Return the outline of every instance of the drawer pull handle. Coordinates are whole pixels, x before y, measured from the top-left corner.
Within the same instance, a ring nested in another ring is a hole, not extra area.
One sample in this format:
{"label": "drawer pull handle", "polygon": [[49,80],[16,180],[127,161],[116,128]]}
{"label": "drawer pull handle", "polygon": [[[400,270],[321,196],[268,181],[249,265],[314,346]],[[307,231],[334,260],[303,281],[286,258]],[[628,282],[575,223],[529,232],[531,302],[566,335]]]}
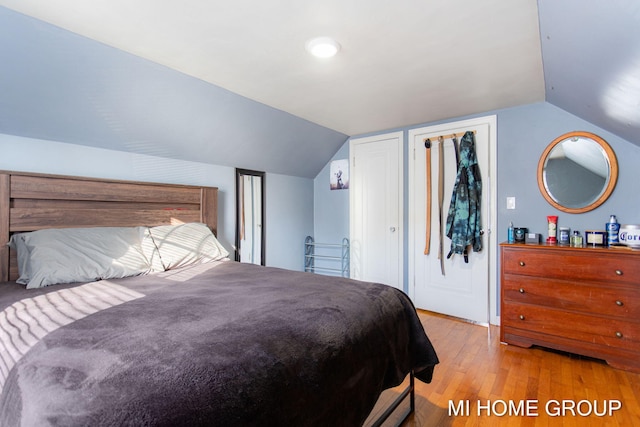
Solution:
{"label": "drawer pull handle", "polygon": [[525,293],[525,290],[522,288],[520,288],[519,291],[522,295],[523,294]]}
{"label": "drawer pull handle", "polygon": [[525,320],[525,316],[523,315],[519,315],[519,319],[521,320]]}
{"label": "drawer pull handle", "polygon": [[616,275],[620,276],[624,275],[623,274],[622,270],[617,270],[615,271]]}
{"label": "drawer pull handle", "polygon": [[618,330],[615,334],[617,338],[622,338],[623,336],[624,335],[620,332]]}
{"label": "drawer pull handle", "polygon": [[520,266],[524,267],[525,265],[524,261],[520,261],[519,264]]}
{"label": "drawer pull handle", "polygon": [[616,301],[616,305],[621,306],[623,306],[624,305],[622,301],[618,300]]}

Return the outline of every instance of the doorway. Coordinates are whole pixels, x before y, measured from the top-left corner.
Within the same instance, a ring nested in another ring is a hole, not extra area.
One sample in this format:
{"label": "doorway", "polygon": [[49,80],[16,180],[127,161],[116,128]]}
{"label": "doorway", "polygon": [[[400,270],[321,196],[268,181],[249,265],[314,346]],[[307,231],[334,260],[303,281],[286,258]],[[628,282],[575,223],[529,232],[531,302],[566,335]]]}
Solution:
{"label": "doorway", "polygon": [[[496,224],[496,195],[495,191],[496,163],[496,116],[480,118],[409,130],[409,239],[408,246],[409,294],[418,308],[449,315],[483,324],[496,323],[496,274],[497,245],[495,233],[491,233]],[[442,143],[438,142],[438,136],[456,134],[460,135],[469,130],[475,131],[476,152],[482,179],[481,222],[484,232],[482,236],[483,248],[478,252],[469,251],[468,264],[461,255],[453,255],[450,259],[446,259],[452,242],[440,228],[440,209],[445,224],[457,171],[456,155],[452,139],[445,139]],[[431,193],[430,239],[427,232],[427,209],[428,191]],[[441,181],[445,184],[441,206],[438,200],[438,185]],[[431,157],[428,168],[426,139],[432,140]],[[440,176],[438,157],[442,150],[445,166]],[[427,190],[427,168],[431,169],[430,190]],[[439,248],[441,242],[443,248],[441,254]]]}

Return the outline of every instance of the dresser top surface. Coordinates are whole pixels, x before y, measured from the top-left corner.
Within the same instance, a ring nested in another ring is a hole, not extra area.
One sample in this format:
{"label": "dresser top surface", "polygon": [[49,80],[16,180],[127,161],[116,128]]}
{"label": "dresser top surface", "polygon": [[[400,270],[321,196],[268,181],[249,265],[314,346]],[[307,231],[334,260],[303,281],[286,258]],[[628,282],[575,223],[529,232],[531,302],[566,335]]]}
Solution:
{"label": "dresser top surface", "polygon": [[579,248],[568,246],[555,245],[542,243],[541,244],[511,243],[504,242],[499,245],[502,248],[510,248],[522,250],[540,250],[564,252],[578,252],[586,254],[597,254],[618,255],[622,255],[626,256],[631,255],[640,256],[640,249],[637,249],[625,246],[599,247],[583,247]]}

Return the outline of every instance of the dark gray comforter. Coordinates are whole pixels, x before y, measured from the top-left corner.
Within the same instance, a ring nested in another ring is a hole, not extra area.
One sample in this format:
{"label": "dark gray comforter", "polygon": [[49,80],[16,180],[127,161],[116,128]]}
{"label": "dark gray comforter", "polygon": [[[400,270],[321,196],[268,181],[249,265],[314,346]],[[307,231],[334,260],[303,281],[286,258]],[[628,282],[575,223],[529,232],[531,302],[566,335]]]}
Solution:
{"label": "dark gray comforter", "polygon": [[96,426],[133,425],[165,426],[232,425],[290,426],[309,425],[361,425],[383,389],[399,384],[412,368],[417,378],[428,383],[438,360],[409,299],[402,292],[387,286],[237,263],[227,261],[142,277],[96,282],[92,284],[55,286],[30,291],[15,283],[0,284],[0,426],[26,425]]}

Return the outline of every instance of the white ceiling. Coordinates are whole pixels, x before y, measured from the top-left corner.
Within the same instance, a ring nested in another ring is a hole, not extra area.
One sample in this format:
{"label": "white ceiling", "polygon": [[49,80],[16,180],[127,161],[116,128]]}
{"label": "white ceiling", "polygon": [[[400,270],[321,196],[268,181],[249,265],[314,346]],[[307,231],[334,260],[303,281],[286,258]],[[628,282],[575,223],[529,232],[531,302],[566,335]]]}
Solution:
{"label": "white ceiling", "polygon": [[[187,2],[148,0],[0,0],[0,5],[206,81],[251,99],[347,135],[353,135],[455,117],[536,102],[545,101],[545,89],[538,19],[538,6],[535,0],[330,0],[191,0]],[[320,60],[309,56],[304,49],[305,41],[316,36],[332,36],[343,46],[334,59]]]}

